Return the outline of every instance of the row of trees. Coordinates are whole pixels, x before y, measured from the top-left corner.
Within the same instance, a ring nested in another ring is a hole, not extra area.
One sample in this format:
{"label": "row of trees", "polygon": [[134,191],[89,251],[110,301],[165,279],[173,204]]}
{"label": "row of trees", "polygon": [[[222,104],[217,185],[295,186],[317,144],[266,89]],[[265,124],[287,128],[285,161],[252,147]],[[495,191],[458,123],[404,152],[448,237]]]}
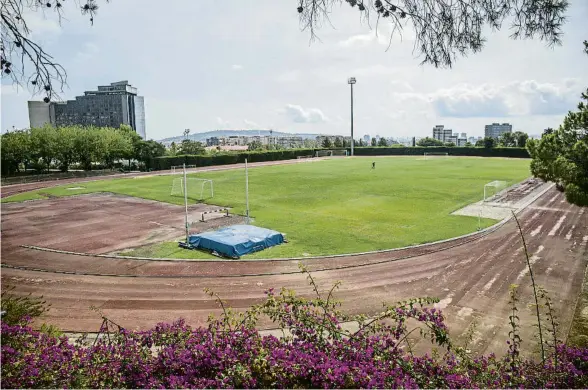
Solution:
{"label": "row of trees", "polygon": [[32,169],[39,172],[47,171],[53,166],[57,167],[63,172],[67,172],[73,165],[85,170],[91,170],[96,163],[110,169],[115,168],[117,162],[121,160],[129,160],[136,160],[148,167],[152,158],[165,155],[165,147],[160,143],[153,141],[144,141],[131,127],[124,125],[117,129],[113,128],[83,127],[79,126],[55,127],[47,125],[45,127],[9,132],[1,135],[1,155],[2,173],[8,175]]}
{"label": "row of trees", "polygon": [[[581,206],[588,206],[588,87],[585,93],[580,94],[582,101],[577,105],[578,112],[569,111],[562,124],[557,130],[549,128],[545,130],[540,140],[529,140],[527,148],[532,159],[531,164],[531,171],[533,175],[547,181],[555,182],[559,191],[564,191],[568,202]],[[588,41],[584,41],[584,51],[588,55]]]}
{"label": "row of trees", "polygon": [[[489,136],[479,140],[473,146],[470,142],[466,142],[465,146],[470,147],[472,146],[489,148],[498,147],[525,147],[528,139],[529,139],[528,134],[520,131],[518,131],[511,133],[503,133],[497,140]],[[420,140],[415,144],[418,146],[428,147],[435,146],[457,146],[451,142],[446,143],[434,138],[426,137]]]}

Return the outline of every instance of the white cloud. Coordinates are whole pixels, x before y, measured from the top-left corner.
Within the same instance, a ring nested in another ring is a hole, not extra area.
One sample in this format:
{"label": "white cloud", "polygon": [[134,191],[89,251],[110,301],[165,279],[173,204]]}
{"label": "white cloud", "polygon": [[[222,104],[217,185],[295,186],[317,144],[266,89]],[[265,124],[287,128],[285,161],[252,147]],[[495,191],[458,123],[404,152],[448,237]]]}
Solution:
{"label": "white cloud", "polygon": [[95,44],[91,42],[85,42],[81,50],[76,53],[75,60],[77,62],[82,62],[90,60],[96,56],[99,52],[100,51],[99,47]]}
{"label": "white cloud", "polygon": [[46,38],[49,36],[55,36],[60,35],[62,31],[58,21],[57,20],[46,17],[43,12],[33,11],[27,11],[23,13],[23,17],[26,22],[28,27],[31,32],[31,36],[35,39]]}
{"label": "white cloud", "polygon": [[244,119],[244,122],[248,130],[249,129],[260,129],[260,125],[255,122],[248,120],[249,119]]}
{"label": "white cloud", "polygon": [[399,102],[423,103],[431,105],[437,114],[442,117],[468,118],[481,117],[502,117],[532,115],[555,115],[564,114],[576,105],[581,86],[578,80],[568,79],[558,82],[549,82],[541,83],[534,80],[525,80],[502,84],[489,83],[476,85],[462,83],[450,88],[440,89],[432,93],[393,93],[394,99]]}
{"label": "white cloud", "polygon": [[243,66],[238,64],[233,64],[232,67],[232,69],[236,71],[244,69],[243,68]]}
{"label": "white cloud", "polygon": [[217,117],[216,119],[218,124],[221,129],[226,129],[230,128],[230,122],[225,120],[222,118],[221,117]]}
{"label": "white cloud", "polygon": [[324,123],[330,121],[321,110],[317,108],[313,108],[305,109],[299,105],[287,104],[283,112],[292,119],[293,122],[298,123]]}

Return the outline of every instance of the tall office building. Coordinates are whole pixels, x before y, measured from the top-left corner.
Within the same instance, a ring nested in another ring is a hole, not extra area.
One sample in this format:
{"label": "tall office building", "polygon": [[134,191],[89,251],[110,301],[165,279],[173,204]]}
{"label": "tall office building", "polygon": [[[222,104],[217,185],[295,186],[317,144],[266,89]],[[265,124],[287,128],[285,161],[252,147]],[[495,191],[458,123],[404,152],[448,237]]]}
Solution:
{"label": "tall office building", "polygon": [[455,142],[453,140],[453,133],[451,129],[446,129],[445,130],[444,125],[436,125],[433,129],[433,138],[439,140],[444,143],[450,142],[458,143],[456,142],[457,138],[456,136],[455,138]]}
{"label": "tall office building", "polygon": [[489,137],[497,139],[504,133],[511,133],[512,131],[512,125],[507,123],[503,123],[501,124],[497,123],[493,123],[490,125],[486,125],[485,128],[485,137]]}
{"label": "tall office building", "polygon": [[65,102],[54,102],[46,103],[38,101],[28,101],[30,127],[41,127],[47,123],[56,126],[76,125],[106,127],[118,127],[123,124],[129,125],[144,139],[146,139],[144,97],[137,95],[137,89],[133,87],[126,81],[114,82],[107,86],[98,86],[97,91],[85,91],[83,96],[78,96],[73,100]]}

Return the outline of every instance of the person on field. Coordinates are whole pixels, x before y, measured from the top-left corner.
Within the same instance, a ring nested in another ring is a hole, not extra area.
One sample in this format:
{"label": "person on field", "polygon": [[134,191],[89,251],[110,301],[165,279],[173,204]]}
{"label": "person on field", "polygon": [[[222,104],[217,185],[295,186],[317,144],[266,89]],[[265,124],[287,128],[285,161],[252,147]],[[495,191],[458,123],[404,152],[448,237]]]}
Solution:
{"label": "person on field", "polygon": [[375,164],[376,164],[374,160],[372,163],[372,169],[375,169]]}

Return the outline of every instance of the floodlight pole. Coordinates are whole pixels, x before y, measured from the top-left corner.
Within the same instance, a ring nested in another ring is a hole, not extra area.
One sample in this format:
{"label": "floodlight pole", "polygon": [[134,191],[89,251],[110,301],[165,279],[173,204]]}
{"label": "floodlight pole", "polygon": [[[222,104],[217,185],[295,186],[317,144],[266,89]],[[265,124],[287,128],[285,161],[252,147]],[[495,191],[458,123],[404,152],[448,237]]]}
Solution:
{"label": "floodlight pole", "polygon": [[186,165],[187,164],[183,163],[183,179],[184,183],[183,184],[185,207],[185,219],[186,241],[186,245],[190,244],[189,243],[189,234],[188,213],[188,207],[187,186],[187,182]]}
{"label": "floodlight pole", "polygon": [[353,106],[353,86],[356,82],[356,78],[351,76],[348,80],[348,84],[350,84],[351,90],[351,156],[355,155],[354,154],[354,127]]}
{"label": "floodlight pole", "polygon": [[245,185],[246,193],[246,219],[248,225],[250,223],[249,210],[249,205],[248,186],[248,169],[247,158],[245,158],[245,175],[246,181]]}

